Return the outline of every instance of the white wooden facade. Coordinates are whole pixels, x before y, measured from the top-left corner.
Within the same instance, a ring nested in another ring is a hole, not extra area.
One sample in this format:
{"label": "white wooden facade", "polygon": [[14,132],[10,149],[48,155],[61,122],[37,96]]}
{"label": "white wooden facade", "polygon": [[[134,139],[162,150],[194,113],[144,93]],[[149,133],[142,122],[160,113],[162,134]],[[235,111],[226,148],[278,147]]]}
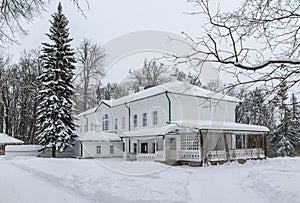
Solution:
{"label": "white wooden facade", "polygon": [[[257,136],[264,140],[264,136],[268,131],[266,127],[235,124],[235,109],[240,100],[236,98],[219,94],[194,86],[182,82],[176,81],[154,87],[132,94],[116,100],[102,101],[97,108],[88,111],[78,115],[78,119],[76,123],[78,127],[77,133],[81,136],[84,132],[95,131],[113,132],[120,136],[124,144],[124,155],[127,159],[146,160],[169,161],[194,161],[198,162],[224,160],[231,160],[241,158],[263,158],[265,153],[264,143],[257,143],[257,147],[248,149],[245,135]],[[244,136],[242,142],[243,144],[237,148],[237,138]]]}

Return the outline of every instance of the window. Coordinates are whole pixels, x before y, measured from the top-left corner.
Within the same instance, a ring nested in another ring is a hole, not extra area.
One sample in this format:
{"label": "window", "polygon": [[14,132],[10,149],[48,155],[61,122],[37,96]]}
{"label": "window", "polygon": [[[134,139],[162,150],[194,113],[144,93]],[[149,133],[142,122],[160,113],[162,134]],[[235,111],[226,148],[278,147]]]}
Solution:
{"label": "window", "polygon": [[143,127],[147,126],[147,113],[143,113]]}
{"label": "window", "polygon": [[170,150],[176,150],[176,138],[170,138]]}
{"label": "window", "polygon": [[116,117],[115,122],[115,130],[119,129],[118,128],[118,119]]}
{"label": "window", "polygon": [[96,146],[96,154],[101,154],[101,146]]}
{"label": "window", "polygon": [[152,125],[157,125],[158,121],[158,112],[157,111],[153,111],[152,118]]}
{"label": "window", "polygon": [[136,113],[134,116],[133,114],[133,121],[134,127],[135,129],[138,125],[138,121]]}
{"label": "window", "polygon": [[95,130],[94,129],[94,126],[92,122],[91,124],[91,131]]}
{"label": "window", "polygon": [[84,126],[84,132],[87,132],[88,131],[88,127],[86,123]]}
{"label": "window", "polygon": [[113,154],[114,152],[114,146],[110,146],[110,154]]}
{"label": "window", "polygon": [[109,125],[108,114],[105,114],[102,119],[102,129],[103,131],[107,131],[109,129]]}
{"label": "window", "polygon": [[122,117],[122,129],[125,129],[125,117]]}
{"label": "window", "polygon": [[199,142],[197,134],[181,134],[181,150],[199,150]]}

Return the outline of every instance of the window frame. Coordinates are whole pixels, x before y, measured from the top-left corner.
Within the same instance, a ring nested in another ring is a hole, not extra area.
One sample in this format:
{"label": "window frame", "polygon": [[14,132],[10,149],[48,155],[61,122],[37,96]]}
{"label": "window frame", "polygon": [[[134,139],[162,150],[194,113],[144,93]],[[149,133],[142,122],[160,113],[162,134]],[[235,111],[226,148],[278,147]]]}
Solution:
{"label": "window frame", "polygon": [[148,125],[147,113],[146,112],[142,114],[142,126],[145,127]]}
{"label": "window frame", "polygon": [[133,127],[136,128],[138,127],[138,116],[139,115],[135,114],[133,116]]}
{"label": "window frame", "polygon": [[125,125],[126,121],[125,123],[125,117],[122,117],[122,129],[125,129]]}
{"label": "window frame", "polygon": [[102,131],[108,131],[109,129],[109,121],[108,114],[104,114],[104,116],[102,118]]}
{"label": "window frame", "polygon": [[110,154],[114,154],[114,145],[111,145],[110,148]]}
{"label": "window frame", "polygon": [[158,111],[153,111],[152,114],[152,125],[157,125],[158,123]]}
{"label": "window frame", "polygon": [[118,130],[118,118],[115,118],[114,123],[114,129],[117,130]]}
{"label": "window frame", "polygon": [[96,148],[96,154],[99,155],[100,155],[102,151],[101,152],[102,148],[101,150],[101,145],[97,145]]}

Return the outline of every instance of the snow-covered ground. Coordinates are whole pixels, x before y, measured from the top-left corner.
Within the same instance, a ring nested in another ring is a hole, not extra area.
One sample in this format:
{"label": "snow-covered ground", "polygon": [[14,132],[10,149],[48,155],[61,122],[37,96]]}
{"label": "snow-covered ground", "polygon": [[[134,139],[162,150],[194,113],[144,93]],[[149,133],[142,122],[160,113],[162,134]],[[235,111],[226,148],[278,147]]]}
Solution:
{"label": "snow-covered ground", "polygon": [[197,167],[180,166],[172,167],[154,162],[127,162],[120,159],[90,159],[86,160],[72,159],[18,158],[11,160],[6,160],[0,157],[0,202],[6,203],[23,202],[95,202],[208,202],[254,202],[258,203],[271,202],[286,203],[300,202],[300,158],[281,158],[258,161],[249,161],[245,164],[232,163],[219,166]]}

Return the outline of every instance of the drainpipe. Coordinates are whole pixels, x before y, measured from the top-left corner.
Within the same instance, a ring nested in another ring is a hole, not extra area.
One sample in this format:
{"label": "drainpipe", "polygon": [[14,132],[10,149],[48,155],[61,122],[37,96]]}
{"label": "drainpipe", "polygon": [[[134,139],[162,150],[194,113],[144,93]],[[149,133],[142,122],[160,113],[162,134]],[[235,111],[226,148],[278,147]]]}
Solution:
{"label": "drainpipe", "polygon": [[80,158],[83,158],[83,145],[81,141],[80,144]]}
{"label": "drainpipe", "polygon": [[87,128],[86,131],[87,129],[86,133],[88,130],[88,123],[89,125],[88,119],[84,113],[83,117],[86,119],[86,124]]}
{"label": "drainpipe", "polygon": [[166,91],[165,93],[168,100],[169,112],[169,118],[168,119],[170,123],[171,121],[171,101],[168,94],[170,92]]}
{"label": "drainpipe", "polygon": [[[128,131],[132,130],[131,129],[131,121],[130,123],[131,119],[131,110],[129,106],[128,107],[128,103],[123,104],[125,105],[125,106],[128,110]],[[128,140],[128,153],[130,153],[131,147],[131,143],[129,138]]]}

